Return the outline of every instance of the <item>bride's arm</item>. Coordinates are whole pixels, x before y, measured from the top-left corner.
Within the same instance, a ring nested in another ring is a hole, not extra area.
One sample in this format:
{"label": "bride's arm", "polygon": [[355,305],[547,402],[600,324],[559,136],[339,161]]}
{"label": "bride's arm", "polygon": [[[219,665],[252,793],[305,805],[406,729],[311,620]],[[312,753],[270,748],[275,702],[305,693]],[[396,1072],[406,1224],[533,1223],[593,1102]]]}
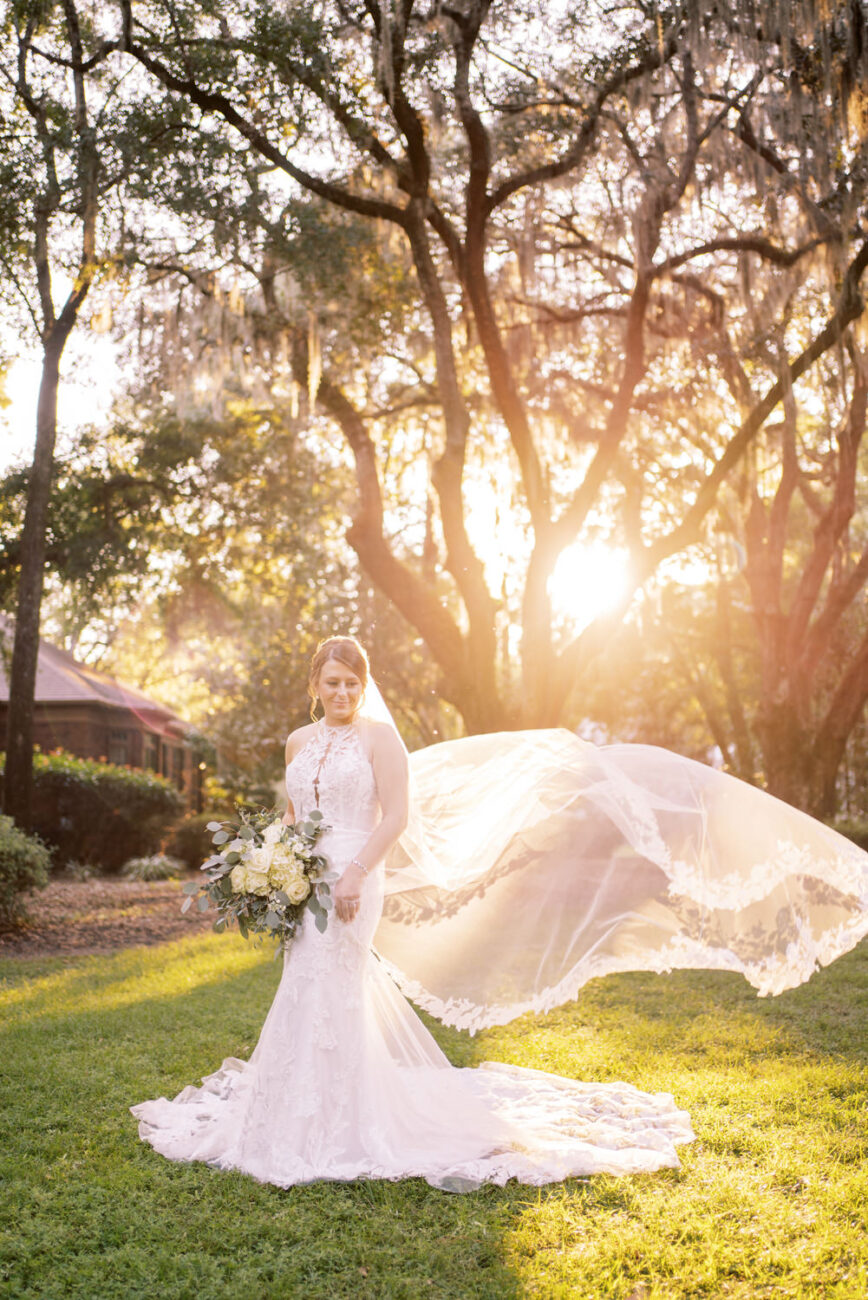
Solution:
{"label": "bride's arm", "polygon": [[[291,733],[287,739],[285,749],[285,767],[289,764],[303,744],[302,732],[306,736],[310,729],[306,726]],[[293,825],[295,818],[292,802],[288,799],[286,811],[281,819],[284,825]]]}
{"label": "bride's arm", "polygon": [[339,918],[351,919],[343,905],[343,901],[358,898],[366,873],[381,861],[400,836],[407,824],[409,796],[409,773],[406,750],[390,727],[381,724],[373,729],[371,758],[381,810],[381,819],[351,864],[346,869],[335,887],[334,892]]}
{"label": "bride's arm", "polygon": [[381,813],[381,819],[363,848],[357,856],[362,865],[369,869],[381,861],[406,828],[408,817],[409,793],[409,773],[406,750],[392,728],[381,724],[373,731],[371,756]]}

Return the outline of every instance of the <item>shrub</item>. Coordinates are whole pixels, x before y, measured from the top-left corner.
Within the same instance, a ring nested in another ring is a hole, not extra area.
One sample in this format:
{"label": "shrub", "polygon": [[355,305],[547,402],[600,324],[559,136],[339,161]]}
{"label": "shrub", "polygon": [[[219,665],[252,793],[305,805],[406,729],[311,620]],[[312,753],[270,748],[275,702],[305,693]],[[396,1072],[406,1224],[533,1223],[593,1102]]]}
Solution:
{"label": "shrub", "polygon": [[[160,846],[168,824],[177,817],[182,807],[182,797],[171,783],[156,774],[79,758],[59,750],[50,754],[34,754],[33,829],[48,846],[56,865],[72,860],[88,863],[107,871],[116,871],[128,858],[153,854]],[[6,760],[0,755],[0,767]]]}
{"label": "shrub", "polygon": [[173,828],[166,843],[166,851],[183,862],[191,870],[198,869],[204,860],[213,853],[212,834],[206,828],[209,822],[225,820],[227,811],[213,810],[209,812],[197,813],[188,815]]}
{"label": "shrub", "polygon": [[17,827],[10,817],[0,816],[0,924],[5,928],[18,924],[26,918],[26,910],[21,895],[30,890],[43,888],[47,885],[51,854],[38,838],[27,834]]}
{"label": "shrub", "polygon": [[175,858],[162,853],[158,853],[150,856],[133,858],[126,862],[122,869],[122,874],[131,879],[139,881],[158,881],[178,878],[184,868],[184,863]]}
{"label": "shrub", "polygon": [[71,860],[64,864],[62,875],[66,880],[78,883],[82,883],[92,879],[95,873],[93,868],[90,864],[78,862],[79,861]]}

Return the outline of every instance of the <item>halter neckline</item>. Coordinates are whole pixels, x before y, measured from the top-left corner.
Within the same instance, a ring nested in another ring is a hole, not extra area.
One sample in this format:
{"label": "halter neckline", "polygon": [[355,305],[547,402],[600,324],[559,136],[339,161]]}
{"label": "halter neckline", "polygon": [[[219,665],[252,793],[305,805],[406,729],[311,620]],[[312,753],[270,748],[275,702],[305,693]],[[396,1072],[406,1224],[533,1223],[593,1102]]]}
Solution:
{"label": "halter neckline", "polygon": [[344,733],[351,732],[355,726],[355,720],[345,724],[327,724],[324,718],[318,720],[318,725],[324,733]]}

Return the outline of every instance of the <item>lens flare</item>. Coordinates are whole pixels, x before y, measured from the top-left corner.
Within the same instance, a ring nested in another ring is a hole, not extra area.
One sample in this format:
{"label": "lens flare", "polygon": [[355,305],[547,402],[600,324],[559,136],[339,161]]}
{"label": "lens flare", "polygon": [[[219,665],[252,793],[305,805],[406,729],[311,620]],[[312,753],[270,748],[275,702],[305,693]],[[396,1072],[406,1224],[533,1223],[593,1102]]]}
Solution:
{"label": "lens flare", "polygon": [[555,612],[578,631],[589,624],[597,617],[616,607],[628,593],[629,575],[629,558],[626,552],[599,542],[575,544],[565,549],[558,558],[549,581],[549,595]]}

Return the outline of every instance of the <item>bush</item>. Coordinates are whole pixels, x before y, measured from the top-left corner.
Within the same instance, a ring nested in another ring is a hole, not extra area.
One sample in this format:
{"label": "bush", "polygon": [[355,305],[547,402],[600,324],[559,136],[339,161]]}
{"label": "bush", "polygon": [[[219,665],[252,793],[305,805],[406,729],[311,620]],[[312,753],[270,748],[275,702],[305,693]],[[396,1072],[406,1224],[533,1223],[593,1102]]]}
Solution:
{"label": "bush", "polygon": [[[48,845],[54,862],[59,865],[71,860],[87,863],[107,871],[116,871],[131,857],[146,856],[158,850],[167,827],[182,809],[182,797],[171,783],[153,773],[82,759],[59,750],[50,754],[34,754],[33,830]],[[0,756],[0,771],[6,757]]]}
{"label": "bush", "polygon": [[64,879],[77,883],[82,883],[92,879],[95,873],[93,868],[90,864],[78,862],[79,861],[71,860],[64,864],[62,875]]}
{"label": "bush", "polygon": [[213,853],[212,832],[207,831],[206,827],[209,822],[224,820],[229,814],[221,809],[208,812],[189,814],[173,828],[166,842],[166,851],[183,862],[191,870],[198,869],[204,860]]}
{"label": "bush", "polygon": [[5,928],[18,924],[26,918],[26,910],[21,896],[26,891],[43,888],[48,884],[50,861],[48,849],[34,836],[28,835],[17,827],[10,817],[0,816],[0,924]]}
{"label": "bush", "polygon": [[162,853],[158,853],[150,856],[133,858],[126,862],[122,869],[122,874],[131,879],[139,881],[159,881],[178,878],[184,868],[184,863],[175,858]]}

